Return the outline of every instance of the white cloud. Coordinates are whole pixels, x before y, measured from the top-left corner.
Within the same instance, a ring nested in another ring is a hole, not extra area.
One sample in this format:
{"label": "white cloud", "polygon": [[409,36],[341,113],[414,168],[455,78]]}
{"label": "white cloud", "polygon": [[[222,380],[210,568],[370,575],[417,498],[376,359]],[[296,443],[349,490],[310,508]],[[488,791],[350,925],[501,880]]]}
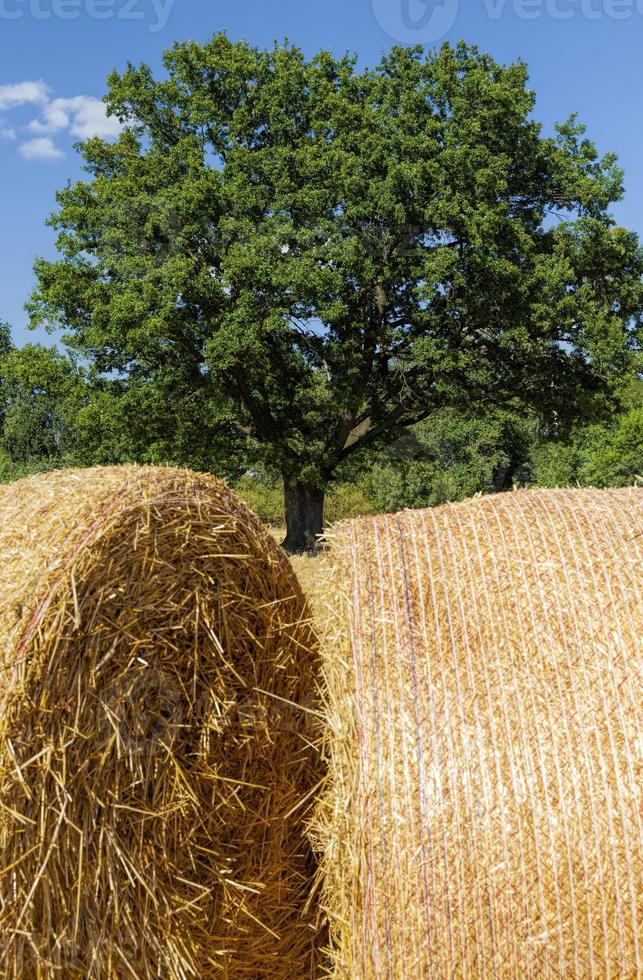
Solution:
{"label": "white cloud", "polygon": [[60,149],[56,147],[53,141],[50,137],[38,137],[21,144],[19,148],[20,155],[27,160],[48,160],[59,159],[65,155]]}
{"label": "white cloud", "polygon": [[47,102],[49,95],[49,90],[47,85],[41,80],[37,81],[27,81],[19,83],[6,84],[0,85],[0,110],[18,107],[27,104],[41,104]]}
{"label": "white cloud", "polygon": [[34,134],[33,138],[25,139],[19,147],[19,154],[26,160],[53,160],[64,156],[63,151],[54,143],[53,134],[63,134],[84,140],[95,136],[106,139],[116,139],[123,129],[117,119],[108,117],[103,102],[92,96],[75,96],[68,98],[52,98],[48,87],[43,80],[0,84],[0,113],[26,106],[39,106],[39,116],[15,128],[5,124],[5,119],[0,115],[0,140],[16,140],[20,131]]}
{"label": "white cloud", "polygon": [[105,138],[117,138],[123,128],[117,119],[107,116],[105,106],[99,99],[89,96],[76,96],[71,98],[58,98],[46,103],[43,107],[41,118],[32,120],[28,127],[32,132],[43,133],[54,133],[66,130],[72,135],[81,139],[87,139],[94,136]]}

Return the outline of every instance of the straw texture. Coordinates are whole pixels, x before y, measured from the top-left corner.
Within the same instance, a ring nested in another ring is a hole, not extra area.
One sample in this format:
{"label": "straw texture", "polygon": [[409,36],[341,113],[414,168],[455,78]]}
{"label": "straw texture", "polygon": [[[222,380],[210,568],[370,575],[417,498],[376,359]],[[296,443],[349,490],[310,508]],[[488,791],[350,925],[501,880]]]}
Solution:
{"label": "straw texture", "polygon": [[330,917],[336,977],[353,980],[473,977],[544,978],[636,977],[642,975],[641,914],[640,733],[643,522],[643,490],[526,491],[338,525],[334,535],[335,592],[343,595],[344,608],[327,633],[324,665],[331,774],[315,827],[324,853],[325,903]]}
{"label": "straw texture", "polygon": [[307,606],[286,559],[254,516],[218,480],[180,470],[126,467],[62,472],[31,478],[0,489],[0,970],[2,977],[159,978],[314,978],[317,970],[317,925],[309,901],[314,864],[302,827],[321,775],[314,718],[316,655]]}

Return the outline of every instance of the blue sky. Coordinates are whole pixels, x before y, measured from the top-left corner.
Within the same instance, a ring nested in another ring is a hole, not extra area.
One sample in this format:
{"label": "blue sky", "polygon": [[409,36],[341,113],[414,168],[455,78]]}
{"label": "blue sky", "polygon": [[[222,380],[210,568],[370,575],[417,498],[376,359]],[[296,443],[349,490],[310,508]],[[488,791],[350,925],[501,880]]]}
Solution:
{"label": "blue sky", "polygon": [[643,0],[325,0],[315,3],[305,0],[0,0],[0,320],[10,321],[17,343],[35,339],[27,330],[23,305],[33,285],[32,266],[35,255],[53,255],[53,234],[43,223],[54,205],[54,191],[81,173],[73,142],[96,131],[109,136],[113,124],[105,119],[99,102],[109,70],[143,60],[158,68],[162,51],[175,40],[203,39],[224,28],[232,36],[263,46],[286,36],[310,54],[321,47],[356,52],[364,63],[373,63],[391,43],[423,43],[429,46],[462,38],[477,44],[505,63],[521,58],[530,66],[531,83],[538,95],[537,116],[547,130],[576,110],[601,151],[616,150],[626,173],[626,197],[616,210],[618,220],[643,234],[643,128],[640,109],[643,86]]}

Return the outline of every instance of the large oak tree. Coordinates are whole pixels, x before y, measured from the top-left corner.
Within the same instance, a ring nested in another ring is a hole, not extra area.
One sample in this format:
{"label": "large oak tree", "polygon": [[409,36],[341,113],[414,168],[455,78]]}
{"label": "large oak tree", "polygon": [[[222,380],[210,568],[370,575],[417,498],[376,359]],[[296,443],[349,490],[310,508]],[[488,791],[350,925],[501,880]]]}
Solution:
{"label": "large oak tree", "polygon": [[59,260],[37,262],[38,287],[31,305],[33,322],[64,327],[67,339],[106,379],[156,392],[166,406],[168,433],[178,420],[202,443],[228,432],[249,458],[267,462],[284,476],[289,550],[307,549],[322,528],[324,489],[347,458],[452,405],[483,412],[492,406],[525,404],[554,428],[600,404],[614,373],[623,370],[640,324],[642,255],[635,235],[615,226],[608,209],[621,195],[621,174],[612,155],[601,158],[573,119],[546,139],[532,116],[534,101],[522,63],[505,67],[464,43],[427,54],[420,49],[393,48],[375,68],[358,68],[354,59],[321,52],[310,60],[287,43],[266,52],[217,34],[208,44],[181,43],[168,50],[162,79],[144,65],[110,76],[107,106],[126,126],[113,146],[94,138],[81,147],[89,176],[58,194]]}

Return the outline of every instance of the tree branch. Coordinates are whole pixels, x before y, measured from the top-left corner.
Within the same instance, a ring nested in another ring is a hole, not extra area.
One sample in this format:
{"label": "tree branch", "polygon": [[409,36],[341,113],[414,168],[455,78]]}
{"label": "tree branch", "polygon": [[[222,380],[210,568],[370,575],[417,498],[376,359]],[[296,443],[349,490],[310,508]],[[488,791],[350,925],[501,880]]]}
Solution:
{"label": "tree branch", "polygon": [[357,435],[351,442],[351,436],[353,436],[356,430],[352,430],[339,456],[339,462],[343,461],[357,450],[371,445],[381,436],[394,426],[402,428],[407,428],[421,422],[432,414],[438,406],[432,405],[421,410],[415,414],[410,414],[405,418],[405,413],[410,412],[410,407],[402,402],[388,417],[377,424],[366,429],[363,434]]}

